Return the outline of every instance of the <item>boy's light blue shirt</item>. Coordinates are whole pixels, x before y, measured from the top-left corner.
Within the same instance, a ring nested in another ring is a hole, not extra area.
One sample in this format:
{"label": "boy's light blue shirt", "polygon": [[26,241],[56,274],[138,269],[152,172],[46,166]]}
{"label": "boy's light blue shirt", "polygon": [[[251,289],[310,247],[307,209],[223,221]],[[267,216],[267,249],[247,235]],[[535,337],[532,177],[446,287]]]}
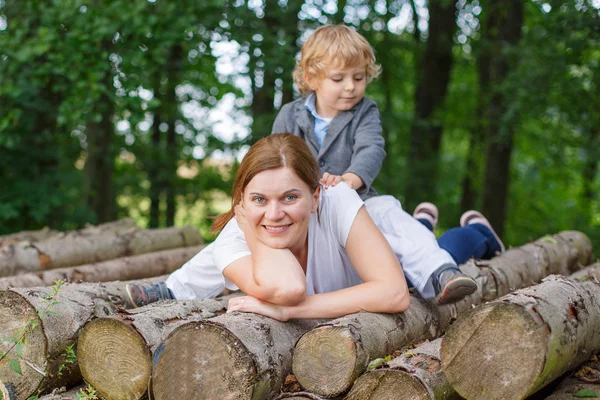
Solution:
{"label": "boy's light blue shirt", "polygon": [[308,111],[313,115],[315,119],[314,132],[316,136],[318,141],[319,147],[321,147],[324,139],[327,132],[328,127],[333,118],[324,118],[320,116],[317,112],[316,107],[316,97],[314,93],[310,93],[307,97],[305,102],[305,106]]}

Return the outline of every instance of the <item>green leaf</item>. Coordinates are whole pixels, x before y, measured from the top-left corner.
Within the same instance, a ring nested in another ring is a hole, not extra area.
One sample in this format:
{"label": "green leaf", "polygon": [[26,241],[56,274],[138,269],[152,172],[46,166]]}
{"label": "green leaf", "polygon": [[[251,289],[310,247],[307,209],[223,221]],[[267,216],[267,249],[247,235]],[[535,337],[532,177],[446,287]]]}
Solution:
{"label": "green leaf", "polygon": [[555,240],[552,236],[546,235],[541,239],[542,241],[550,243],[555,244],[557,243],[556,238]]}
{"label": "green leaf", "polygon": [[24,345],[23,343],[19,343],[15,345],[15,350],[16,354],[20,357],[22,356],[22,352],[24,347]]}
{"label": "green leaf", "polygon": [[369,371],[371,370],[379,367],[385,363],[385,359],[383,358],[378,358],[373,360],[368,364],[367,371]]}
{"label": "green leaf", "polygon": [[17,359],[10,359],[8,363],[10,369],[12,370],[19,375],[23,376],[22,375],[22,373],[20,363]]}
{"label": "green leaf", "polygon": [[572,395],[575,397],[582,398],[590,398],[595,397],[593,398],[599,397],[598,393],[592,390],[588,389],[582,389]]}

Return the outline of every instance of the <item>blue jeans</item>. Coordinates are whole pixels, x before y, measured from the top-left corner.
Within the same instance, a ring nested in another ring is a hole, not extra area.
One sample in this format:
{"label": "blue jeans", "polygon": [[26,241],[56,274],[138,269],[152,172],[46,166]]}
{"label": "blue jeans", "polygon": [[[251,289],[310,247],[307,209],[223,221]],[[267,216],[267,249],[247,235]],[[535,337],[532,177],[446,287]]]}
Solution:
{"label": "blue jeans", "polygon": [[[453,228],[445,232],[438,240],[439,246],[451,255],[457,265],[463,264],[472,257],[476,259],[491,259],[497,252],[501,251],[500,245],[489,228],[482,224],[471,224],[466,226]],[[433,230],[431,225],[427,220],[421,219],[417,219],[429,229]]]}

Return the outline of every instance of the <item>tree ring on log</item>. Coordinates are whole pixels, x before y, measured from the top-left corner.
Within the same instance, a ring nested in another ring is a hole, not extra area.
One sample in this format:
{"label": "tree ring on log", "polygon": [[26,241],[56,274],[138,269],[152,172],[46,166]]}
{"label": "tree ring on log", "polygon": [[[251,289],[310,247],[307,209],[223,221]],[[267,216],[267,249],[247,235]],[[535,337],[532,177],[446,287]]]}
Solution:
{"label": "tree ring on log", "polygon": [[418,378],[409,374],[397,370],[384,369],[372,371],[362,376],[360,387],[353,387],[348,396],[348,400],[398,400],[402,399],[413,400],[431,400],[432,398],[428,391]]}
{"label": "tree ring on log", "polygon": [[152,356],[142,336],[127,324],[112,318],[100,318],[87,323],[83,328],[78,341],[78,357],[80,369],[83,377],[89,383],[100,393],[103,398],[118,400],[140,399],[146,392],[151,373],[152,361]]}
{"label": "tree ring on log", "polygon": [[[453,324],[449,329],[442,343],[441,349],[442,367],[449,382],[460,395],[466,398],[497,400],[524,399],[531,389],[530,385],[543,370],[547,351],[547,326],[534,319],[530,313],[520,306],[501,302],[495,302],[476,309],[469,316],[469,320]],[[471,368],[476,363],[478,368]]]}
{"label": "tree ring on log", "polygon": [[152,377],[153,398],[157,400],[184,399],[198,398],[199,394],[205,399],[253,399],[253,387],[257,380],[256,366],[252,356],[243,343],[226,328],[216,323],[195,321],[182,325],[169,334],[155,355]]}
{"label": "tree ring on log", "polygon": [[[295,348],[292,367],[295,375],[299,382],[307,391],[319,394],[327,393],[328,396],[335,396],[345,391],[348,387],[358,376],[355,377],[356,365],[359,360],[355,339],[351,331],[347,328],[325,326],[310,331],[303,335],[298,341]],[[326,385],[323,376],[328,376]]]}
{"label": "tree ring on log", "polygon": [[[13,391],[17,399],[26,399],[37,390],[46,372],[46,357],[48,346],[47,339],[43,331],[43,325],[34,307],[23,297],[17,293],[9,290],[0,292],[0,343],[0,354],[7,353],[0,363],[0,380],[7,389]],[[18,356],[16,343],[24,337],[23,346]],[[21,376],[11,368],[10,363],[14,366],[17,362],[22,372]],[[27,326],[26,332],[22,330]]]}

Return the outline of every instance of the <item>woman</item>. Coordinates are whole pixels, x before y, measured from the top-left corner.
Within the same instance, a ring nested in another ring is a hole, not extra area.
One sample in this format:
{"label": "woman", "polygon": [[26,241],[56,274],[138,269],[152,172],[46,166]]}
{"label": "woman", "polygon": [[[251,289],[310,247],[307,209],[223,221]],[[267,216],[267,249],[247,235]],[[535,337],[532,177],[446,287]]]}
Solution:
{"label": "woman", "polygon": [[324,189],[319,185],[320,168],[303,140],[290,134],[275,134],[262,139],[253,145],[243,160],[237,173],[233,189],[232,210],[216,219],[213,229],[221,232],[216,240],[168,278],[167,282],[148,287],[138,284],[128,285],[127,289],[133,307],[166,298],[187,299],[201,299],[215,297],[225,288],[242,290],[248,296],[233,298],[229,303],[229,311],[253,312],[284,321],[294,318],[332,318],[360,311],[392,313],[406,310],[409,305],[408,287],[397,255],[390,246],[399,238],[386,237],[372,219],[357,193],[343,183]]}

